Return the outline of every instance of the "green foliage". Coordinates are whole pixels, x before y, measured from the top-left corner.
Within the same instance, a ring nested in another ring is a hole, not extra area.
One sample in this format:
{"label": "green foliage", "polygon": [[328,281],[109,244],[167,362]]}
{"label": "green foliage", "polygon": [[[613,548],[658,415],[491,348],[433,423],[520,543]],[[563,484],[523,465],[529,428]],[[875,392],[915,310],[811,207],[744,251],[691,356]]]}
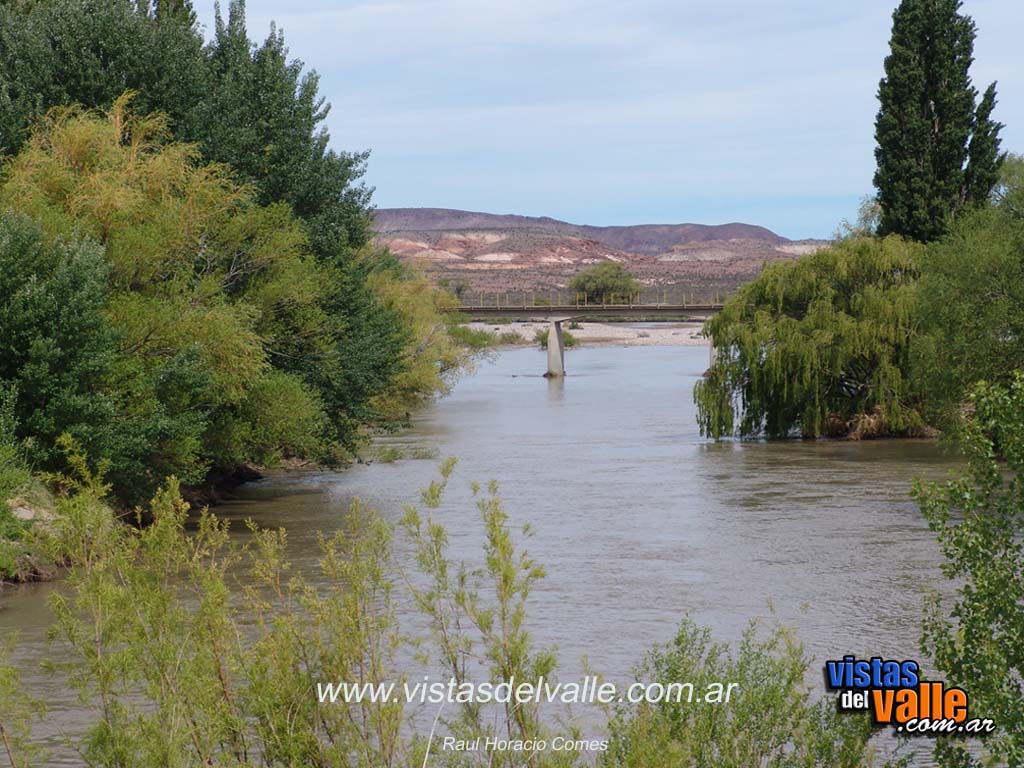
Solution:
{"label": "green foliage", "polygon": [[[112,268],[109,318],[136,365],[116,365],[112,387],[121,434],[103,438],[77,430],[93,454],[112,455],[110,444],[119,448],[111,475],[119,489],[139,485],[130,502],[142,500],[168,472],[190,483],[228,459],[252,459],[314,448],[312,439],[248,451],[245,430],[233,429],[251,390],[271,367],[292,375],[311,394],[301,410],[307,415],[316,403],[326,416],[317,442],[332,454],[356,448],[366,422],[401,411],[441,389],[457,365],[445,328],[417,355],[421,329],[408,327],[410,309],[397,304],[399,298],[438,302],[419,286],[401,298],[381,288],[374,275],[387,271],[399,283],[394,258],[367,250],[371,235],[370,192],[361,182],[367,154],[330,151],[323,123],[329,109],[318,94],[318,77],[289,57],[282,36],[275,28],[261,45],[247,38],[243,3],[231,2],[226,19],[218,13],[212,41],[205,45],[189,2],[125,3],[108,0],[41,0],[0,5],[0,153],[19,154],[7,181],[7,201],[39,218],[50,235],[84,231],[102,243]],[[105,126],[81,119],[89,108],[110,109],[113,130],[124,129],[125,146],[104,140]],[[140,118],[127,114],[126,87],[132,95]]]}
{"label": "green foliage", "polygon": [[936,593],[929,598],[921,649],[930,656],[948,684],[961,686],[969,693],[972,717],[992,718],[997,730],[985,740],[981,759],[958,740],[936,740],[935,753],[939,765],[963,768],[986,765],[1024,766],[1024,562],[1021,534],[1024,530],[1024,374],[1018,373],[1009,386],[980,383],[970,396],[974,412],[962,433],[962,444],[969,462],[967,474],[944,484],[918,483],[914,491],[928,524],[938,538],[945,560],[942,571],[956,586],[956,597],[950,606]]}
{"label": "green foliage", "polygon": [[229,415],[217,422],[210,436],[211,443],[210,450],[215,452],[220,463],[229,466],[252,461],[262,466],[276,466],[284,458],[319,456],[325,452],[324,437],[327,433],[326,419],[317,393],[296,376],[279,370],[272,370],[255,382],[244,399]]}
{"label": "green foliage", "polygon": [[[293,373],[295,358],[331,358],[343,333],[320,305],[332,274],[306,253],[303,231],[284,206],[259,207],[249,191],[232,183],[224,167],[199,165],[194,148],[169,142],[165,121],[158,116],[136,117],[128,109],[126,96],[104,117],[68,110],[53,113],[6,168],[0,199],[36,217],[48,236],[8,241],[1,256],[10,260],[0,291],[6,298],[6,348],[0,358],[0,376],[17,384],[19,436],[30,441],[41,468],[55,468],[54,438],[65,431],[75,434],[90,454],[111,460],[110,475],[120,498],[132,505],[144,499],[167,473],[198,483],[210,467],[269,460],[292,451],[318,451],[325,421],[317,392]],[[52,289],[29,291],[26,270],[42,270]],[[86,233],[101,244],[60,245],[69,232]],[[58,270],[61,248],[74,247],[83,254]]]}
{"label": "green foliage", "polygon": [[11,502],[30,484],[30,476],[27,468],[13,446],[0,444],[0,582],[19,577],[24,567],[24,557],[30,553],[24,540],[31,529],[31,523],[20,519],[14,515]]}
{"label": "green foliage", "polygon": [[32,743],[31,732],[32,722],[46,711],[41,702],[28,695],[21,684],[19,672],[10,659],[12,649],[16,636],[4,638],[0,643],[0,754],[12,768],[26,768],[37,758],[46,756]]}
{"label": "green foliage", "polygon": [[880,235],[897,234],[916,241],[931,242],[943,236],[951,219],[966,207],[984,205],[997,181],[1001,161],[999,133],[1002,125],[991,118],[995,103],[995,84],[988,86],[979,103],[968,73],[971,64],[976,27],[970,17],[959,13],[961,0],[903,0],[894,13],[890,51],[878,92],[880,106],[875,129],[877,170],[874,179],[881,211]]}
{"label": "green foliage", "polygon": [[485,348],[480,337],[459,326],[453,311],[458,303],[452,294],[438,290],[423,275],[392,262],[370,274],[368,284],[382,307],[396,315],[403,331],[400,348],[396,358],[397,368],[387,387],[372,400],[371,404],[378,414],[393,417],[407,413],[408,409],[438,394],[447,393],[456,376],[470,365],[474,356]]}
{"label": "green foliage", "polygon": [[[550,332],[550,329],[538,329],[535,333],[535,342],[543,349],[547,349]],[[567,349],[577,347],[580,343],[577,337],[567,330],[562,331],[563,346]]]}
{"label": "green foliage", "polygon": [[[448,558],[449,533],[430,512],[440,507],[456,460],[450,458],[441,465],[441,477],[422,493],[422,509],[413,505],[407,506],[401,523],[414,547],[417,565],[427,583],[410,585],[416,605],[429,620],[434,652],[446,673],[460,685],[470,680],[472,671],[480,659],[488,666],[491,682],[555,679],[556,656],[553,649],[536,649],[526,625],[528,599],[536,583],[545,577],[545,571],[518,542],[493,480],[485,493],[475,484],[473,490],[485,532],[484,565],[476,570]],[[550,738],[555,733],[544,723],[537,703],[504,702],[500,718],[489,717],[479,703],[471,702],[460,708],[458,715],[442,720],[451,734],[460,739],[494,736],[522,740]],[[570,751],[520,754],[512,751],[495,751],[487,755],[488,766],[507,768],[526,765],[530,768],[554,768],[576,765],[576,755]],[[531,529],[524,525],[519,540],[531,536]]]}
{"label": "green foliage", "polygon": [[260,46],[249,39],[246,32],[244,2],[231,0],[226,20],[217,12],[213,39],[205,51],[212,83],[211,91],[197,105],[191,131],[181,138],[199,142],[205,158],[230,165],[241,178],[258,185],[261,203],[287,202],[306,225],[312,249],[321,258],[336,262],[368,244],[371,236],[370,190],[358,182],[365,170],[368,153],[339,153],[328,149],[329,135],[321,126],[331,109],[318,94],[318,76],[312,72],[302,73],[302,62],[288,59],[283,36],[273,25],[267,39]]}
{"label": "green foliage", "polygon": [[321,540],[321,587],[311,587],[292,574],[284,556],[284,531],[254,531],[252,544],[241,549],[230,541],[226,524],[203,512],[194,533],[185,531],[188,509],[172,479],[151,503],[152,525],[139,529],[119,524],[97,494],[96,477],[88,477],[61,503],[51,547],[72,564],[66,588],[50,600],[57,617],[55,635],[69,651],[52,665],[93,708],[90,728],[78,747],[90,765],[128,768],[139,765],[260,765],[397,765],[401,704],[318,704],[316,682],[399,679],[391,659],[398,642],[390,598],[390,531],[384,523],[356,503],[336,535]]}
{"label": "green foliage", "polygon": [[1015,154],[1008,154],[1000,171],[1000,180],[993,191],[993,203],[1003,212],[1010,217],[1020,220],[1024,219],[1024,156]]}
{"label": "green foliage", "polygon": [[286,202],[307,225],[314,252],[324,257],[341,258],[368,243],[370,235],[369,190],[358,182],[365,169],[366,153],[338,153],[327,149],[329,137],[321,127],[329,109],[318,94],[317,74],[303,72],[301,61],[288,61],[283,36],[274,28],[261,46],[246,35],[243,2],[231,2],[226,21],[218,12],[212,41],[206,46],[188,0],[155,3],[106,0],[43,0],[0,4],[0,150],[16,154],[28,137],[32,123],[53,107],[77,104],[89,108],[109,109],[125,90],[137,91],[140,113],[159,112],[168,115],[178,140],[198,143],[205,160],[229,164],[240,180],[257,184],[261,204]]}
{"label": "green foliage", "polygon": [[497,335],[485,329],[472,328],[463,324],[455,324],[450,327],[449,333],[454,341],[470,350],[480,351],[489,349],[499,343],[503,343]]}
{"label": "green foliage", "polygon": [[113,400],[95,391],[111,370],[115,341],[106,323],[104,311],[108,296],[108,269],[101,249],[94,244],[76,238],[47,240],[39,227],[24,216],[0,212],[0,380],[5,388],[5,441],[23,440],[29,460],[52,465],[55,439],[64,431],[97,436],[91,443],[98,449],[110,448],[96,432],[104,429],[114,413]]}
{"label": "green foliage", "polygon": [[377,462],[386,464],[401,460],[405,458],[405,453],[399,446],[383,446],[376,451],[375,458]]}
{"label": "green foliage", "polygon": [[634,277],[623,265],[616,262],[603,262],[586,268],[577,273],[570,282],[569,288],[590,303],[629,303],[632,296],[640,290],[640,286]]}
{"label": "green foliage", "polygon": [[0,154],[16,154],[28,138],[34,121],[44,116],[52,106],[76,104],[107,109],[127,89],[139,92],[138,106],[142,112],[160,111],[169,115],[178,132],[185,132],[196,124],[195,109],[208,96],[210,87],[201,37],[189,1],[173,0],[156,3],[102,0],[41,0],[37,2],[0,2]]}
{"label": "green foliage", "polygon": [[[838,713],[832,700],[812,702],[805,681],[809,662],[790,632],[779,627],[762,639],[753,624],[747,629],[735,654],[726,643],[713,642],[709,631],[686,619],[670,644],[653,648],[636,670],[636,680],[646,685],[657,683],[667,687],[681,681],[693,683],[694,701],[666,701],[655,704],[621,705],[611,724],[610,746],[599,762],[600,766],[622,768],[713,766],[724,768],[784,767],[857,768],[869,763],[872,726],[867,714]],[[709,703],[697,699],[707,692],[725,702],[715,685],[735,684],[727,703]]]}
{"label": "green foliage", "polygon": [[915,433],[923,427],[918,398],[910,379],[910,338],[918,325],[913,284],[918,273],[919,247],[894,237],[881,240],[852,238],[792,262],[776,262],[766,267],[759,277],[739,290],[704,328],[711,339],[715,358],[704,379],[696,384],[695,393],[701,433],[717,438],[728,435],[784,437],[797,430],[805,436],[844,435],[855,437]]}
{"label": "green foliage", "polygon": [[946,431],[957,431],[962,406],[972,384],[982,378],[992,383],[1010,384],[1015,370],[1024,368],[1024,208],[1017,207],[1024,189],[1018,160],[1008,164],[995,206],[970,213],[956,222],[947,238],[930,246],[923,261],[919,288],[919,314],[922,323],[921,334],[914,344],[914,368],[933,420]]}

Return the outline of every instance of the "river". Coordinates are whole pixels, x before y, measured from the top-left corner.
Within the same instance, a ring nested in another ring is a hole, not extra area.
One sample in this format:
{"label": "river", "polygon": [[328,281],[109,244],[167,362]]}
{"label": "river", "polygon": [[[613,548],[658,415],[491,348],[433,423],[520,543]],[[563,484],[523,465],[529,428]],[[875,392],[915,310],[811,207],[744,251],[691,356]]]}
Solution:
{"label": "river", "polygon": [[[468,484],[496,479],[514,524],[530,522],[536,533],[528,547],[549,573],[534,594],[529,623],[539,644],[557,644],[562,679],[578,676],[582,659],[613,680],[628,680],[632,666],[652,643],[668,641],[684,615],[710,626],[720,639],[735,640],[752,618],[772,615],[796,628],[814,664],[846,654],[916,659],[924,588],[943,586],[937,546],[909,494],[912,477],[942,478],[957,465],[938,445],[929,441],[707,442],[697,432],[691,389],[708,364],[707,347],[590,347],[567,352],[567,379],[545,380],[545,353],[525,347],[504,351],[458,382],[450,395],[418,414],[413,429],[385,442],[407,450],[417,448],[459,458],[439,517],[450,526],[453,555],[479,560],[480,526]],[[437,461],[419,459],[357,465],[346,471],[278,475],[242,488],[241,497],[217,510],[226,517],[288,528],[291,557],[301,571],[313,572],[317,560],[316,532],[332,530],[357,495],[393,520],[435,475]],[[31,691],[51,702],[51,725],[73,731],[81,715],[77,703],[37,665],[48,654],[44,631],[51,617],[43,599],[59,582],[0,591],[0,634],[21,633],[15,656]]]}

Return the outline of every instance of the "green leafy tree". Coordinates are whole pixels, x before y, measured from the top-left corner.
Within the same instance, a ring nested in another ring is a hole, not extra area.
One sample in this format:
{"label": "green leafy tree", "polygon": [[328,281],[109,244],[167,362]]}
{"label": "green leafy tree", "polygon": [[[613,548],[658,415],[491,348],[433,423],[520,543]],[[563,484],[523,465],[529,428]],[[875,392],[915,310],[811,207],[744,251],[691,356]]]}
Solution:
{"label": "green leafy tree", "polygon": [[993,191],[993,203],[1010,217],[1024,221],[1024,156],[1016,154],[1008,154],[1001,169],[999,182]]}
{"label": "green leafy tree", "polygon": [[929,526],[937,535],[944,557],[943,572],[956,586],[956,596],[950,604],[935,593],[929,598],[921,649],[930,656],[948,684],[960,686],[968,692],[972,717],[992,718],[997,728],[984,742],[982,752],[971,750],[960,740],[936,739],[935,752],[939,765],[960,768],[1001,765],[1017,768],[1024,765],[1024,582],[1024,548],[1020,542],[1024,526],[1024,374],[1018,373],[1009,386],[980,383],[970,397],[974,412],[963,433],[962,444],[969,463],[966,475],[944,484],[918,483],[914,490]]}
{"label": "green leafy tree", "polygon": [[10,397],[7,436],[23,443],[29,460],[43,467],[54,467],[56,437],[68,431],[90,439],[91,448],[103,452],[111,447],[102,434],[115,412],[115,402],[101,390],[114,360],[115,338],[104,316],[108,297],[108,267],[97,244],[75,238],[48,240],[39,226],[23,215],[0,213],[0,381]]}
{"label": "green leafy tree", "polygon": [[[91,312],[75,312],[76,322],[107,322],[113,335],[105,355],[89,354],[84,365],[107,364],[101,375],[89,375],[66,361],[39,369],[38,378],[18,390],[40,399],[18,415],[21,429],[47,449],[61,432],[72,432],[93,456],[111,461],[110,476],[120,497],[131,504],[141,501],[170,473],[194,484],[212,468],[229,469],[241,461],[259,461],[291,451],[316,452],[326,421],[314,382],[304,380],[295,359],[328,359],[338,346],[337,322],[319,306],[332,272],[308,254],[303,230],[285,205],[259,206],[248,189],[235,185],[224,166],[201,165],[195,147],[171,142],[162,116],[135,116],[122,98],[104,117],[72,109],[53,112],[6,168],[0,201],[34,216],[54,242],[72,232],[91,236],[103,249],[93,246],[101,268],[103,290]],[[81,427],[65,409],[48,419],[46,407],[57,408],[51,389],[66,379],[77,383],[85,406],[107,410]],[[60,341],[65,354],[89,351],[90,333],[83,327]],[[28,339],[12,333],[4,359],[14,366],[31,346]],[[27,328],[46,328],[46,316],[22,311],[17,313]],[[38,262],[17,254],[20,266],[9,271],[11,281]]]}
{"label": "green leafy tree", "polygon": [[881,211],[879,235],[897,234],[921,242],[933,242],[945,233],[950,220],[964,208],[985,204],[996,183],[1001,162],[999,132],[1002,126],[991,117],[996,103],[995,83],[987,87],[979,103],[969,75],[976,29],[971,18],[960,13],[961,0],[903,0],[894,12],[890,50],[878,93],[880,105],[875,128],[877,169],[874,179]]}
{"label": "green leafy tree", "polygon": [[946,239],[931,245],[923,259],[918,290],[918,312],[922,329],[913,346],[915,375],[928,407],[930,419],[945,430],[957,430],[969,388],[980,379],[1005,385],[1011,383],[1015,370],[1024,368],[1024,207],[1020,205],[1024,189],[1019,158],[1007,164],[992,207],[969,213],[955,223]]}
{"label": "green leafy tree", "polygon": [[857,437],[916,433],[923,428],[919,400],[910,376],[910,340],[918,325],[914,292],[921,247],[894,237],[883,239],[849,239],[795,261],[772,263],[753,281],[740,289],[704,327],[712,342],[713,363],[694,391],[701,433],[717,438],[727,435],[786,437],[795,431],[807,437],[838,435]]}
{"label": "green leafy tree", "polygon": [[138,113],[162,112],[177,141],[195,143],[202,161],[228,164],[233,181],[253,190],[255,201],[265,206],[287,205],[298,218],[309,250],[328,270],[320,279],[319,313],[331,320],[332,349],[313,352],[291,348],[291,339],[301,342],[308,337],[297,333],[273,350],[277,361],[317,388],[328,414],[332,439],[351,448],[358,442],[362,425],[378,416],[371,401],[385,399],[408,360],[402,351],[409,335],[400,312],[384,303],[369,284],[370,274],[388,266],[368,247],[371,236],[370,189],[360,182],[368,154],[333,151],[323,124],[329,108],[318,94],[318,77],[289,56],[282,35],[273,28],[263,44],[256,44],[247,36],[243,2],[232,2],[226,20],[218,13],[213,39],[206,45],[188,0],[155,3],[112,0],[41,0],[29,3],[0,3],[0,152],[15,153],[28,141],[31,125],[57,106],[109,109],[127,88],[134,92]]}
{"label": "green leafy tree", "polygon": [[628,303],[633,295],[639,291],[640,286],[636,279],[623,265],[616,262],[606,262],[585,268],[573,277],[569,286],[572,291],[585,297],[586,301],[596,303]]}
{"label": "green leafy tree", "polygon": [[126,89],[138,92],[137,105],[142,112],[160,111],[168,115],[177,132],[188,133],[195,124],[195,109],[209,93],[208,71],[203,52],[203,42],[189,0],[171,0],[151,3],[146,0],[40,0],[32,2],[0,2],[0,154],[16,154],[29,138],[32,124],[54,106],[78,104],[93,108],[109,108]]}
{"label": "green leafy tree", "polygon": [[214,35],[205,51],[214,87],[196,107],[196,117],[185,140],[198,141],[206,158],[229,164],[243,181],[257,184],[261,203],[285,201],[308,226],[311,248],[322,258],[339,259],[367,245],[372,234],[369,212],[371,190],[359,183],[369,153],[341,153],[328,149],[329,135],[322,126],[331,108],[318,93],[319,78],[315,72],[304,72],[300,60],[289,60],[283,35],[273,27],[264,43],[257,45],[247,35],[244,1],[231,0],[226,20],[217,10]]}

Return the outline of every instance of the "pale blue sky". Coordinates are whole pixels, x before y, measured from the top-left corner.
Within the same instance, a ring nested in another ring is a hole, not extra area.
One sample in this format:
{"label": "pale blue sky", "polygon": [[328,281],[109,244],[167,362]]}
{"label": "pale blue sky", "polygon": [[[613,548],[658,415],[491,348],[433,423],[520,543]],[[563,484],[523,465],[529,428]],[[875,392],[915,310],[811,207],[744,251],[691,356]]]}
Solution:
{"label": "pale blue sky", "polygon": [[[424,206],[548,216],[586,224],[750,222],[792,238],[831,236],[842,216],[853,217],[859,198],[872,192],[874,100],[896,0],[858,0],[854,2],[735,0],[616,0],[518,0],[503,2],[456,0],[308,1],[248,0],[249,35],[262,41],[273,20],[283,29],[291,53],[321,74],[321,92],[334,106],[327,125],[336,149],[372,149],[367,179],[379,207]],[[980,91],[993,79],[999,80],[998,119],[1005,123],[1004,148],[1024,152],[1024,2],[1020,0],[967,0],[963,6],[979,26],[972,76]],[[196,0],[201,25],[213,30],[213,0]]]}

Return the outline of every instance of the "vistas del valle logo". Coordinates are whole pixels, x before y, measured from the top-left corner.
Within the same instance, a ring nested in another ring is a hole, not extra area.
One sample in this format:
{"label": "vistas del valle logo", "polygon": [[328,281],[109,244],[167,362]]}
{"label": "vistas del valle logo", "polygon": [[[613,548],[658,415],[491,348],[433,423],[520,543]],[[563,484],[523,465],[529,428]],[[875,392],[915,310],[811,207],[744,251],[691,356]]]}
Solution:
{"label": "vistas del valle logo", "polygon": [[946,687],[944,682],[920,680],[920,665],[914,660],[895,661],[873,656],[869,661],[847,654],[840,660],[827,660],[824,668],[825,684],[829,690],[838,692],[838,706],[841,711],[871,711],[876,725],[893,727],[900,734],[951,735],[980,735],[991,733],[995,726],[989,718],[970,718],[968,693],[960,687]]}

